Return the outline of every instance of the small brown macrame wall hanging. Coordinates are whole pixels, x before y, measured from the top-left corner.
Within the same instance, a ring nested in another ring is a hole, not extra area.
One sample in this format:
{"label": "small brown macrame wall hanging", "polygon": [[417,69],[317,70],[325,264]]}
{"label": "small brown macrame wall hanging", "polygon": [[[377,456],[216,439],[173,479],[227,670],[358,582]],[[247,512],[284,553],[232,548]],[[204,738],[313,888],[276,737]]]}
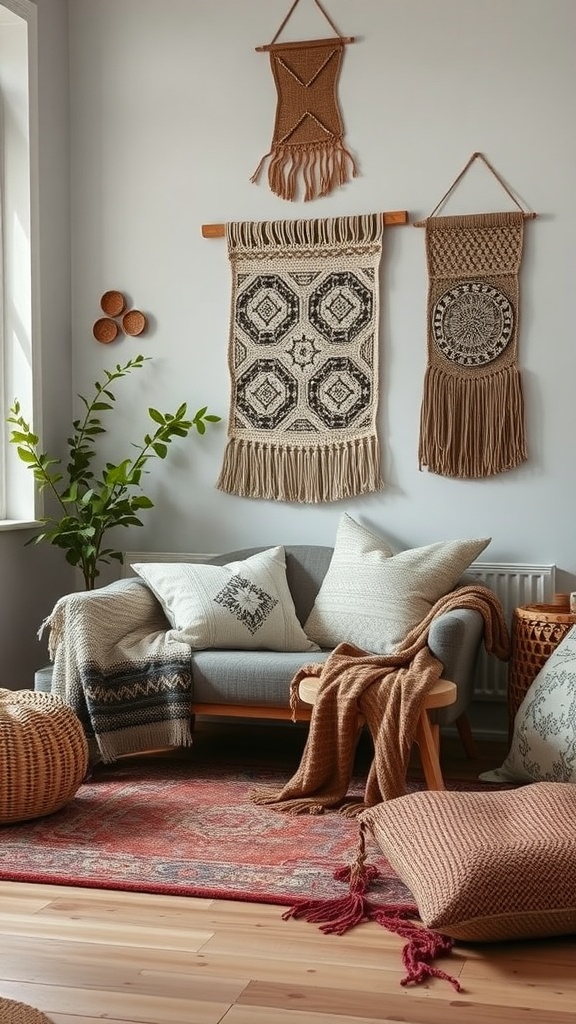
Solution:
{"label": "small brown macrame wall hanging", "polygon": [[[524,221],[537,215],[526,210],[481,153],[475,153],[427,220],[415,223],[426,228],[426,252],[428,275],[427,328],[427,361],[420,418],[419,466],[446,477],[467,478],[489,477],[511,469],[527,460],[522,383],[517,361],[518,349],[519,275],[523,249]],[[435,216],[475,159],[481,158],[519,209],[509,212],[451,216]]]}
{"label": "small brown macrame wall hanging", "polygon": [[296,200],[301,190],[305,201],[325,196],[357,175],[356,163],[344,144],[342,120],[338,104],[337,88],[344,47],[355,39],[341,36],[319,1],[314,1],[335,33],[335,37],[297,42],[276,43],[299,1],[295,0],[271,43],[255,49],[270,52],[270,61],[277,92],[277,108],[271,149],[262,159],[250,180],[256,183],[268,158],[268,180],[271,191],[286,200]]}

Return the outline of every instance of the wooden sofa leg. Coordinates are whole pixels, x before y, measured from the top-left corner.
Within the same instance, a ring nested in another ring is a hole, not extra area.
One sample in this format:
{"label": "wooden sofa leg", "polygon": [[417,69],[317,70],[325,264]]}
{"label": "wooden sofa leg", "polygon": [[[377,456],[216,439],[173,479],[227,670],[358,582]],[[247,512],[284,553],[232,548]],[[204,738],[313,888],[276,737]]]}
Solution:
{"label": "wooden sofa leg", "polygon": [[436,736],[427,711],[423,709],[419,719],[416,732],[416,740],[419,750],[419,754],[426,783],[429,790],[444,790],[445,786],[441,770]]}
{"label": "wooden sofa leg", "polygon": [[464,712],[456,720],[456,724],[460,740],[463,746],[465,752],[468,758],[473,759],[477,757],[477,752],[470,725],[469,720]]}

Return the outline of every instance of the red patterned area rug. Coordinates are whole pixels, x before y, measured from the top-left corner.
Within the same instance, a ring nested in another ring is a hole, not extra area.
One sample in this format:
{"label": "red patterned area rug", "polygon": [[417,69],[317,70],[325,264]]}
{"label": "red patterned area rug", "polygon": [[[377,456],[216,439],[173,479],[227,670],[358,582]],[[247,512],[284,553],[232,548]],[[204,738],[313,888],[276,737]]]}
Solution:
{"label": "red patterned area rug", "polygon": [[[261,785],[280,787],[291,777],[293,771],[140,757],[97,768],[66,808],[45,818],[0,827],[0,880],[9,880],[271,903],[290,906],[304,899],[334,896],[334,871],[355,859],[358,822],[334,812],[316,816],[293,816],[256,805],[250,800],[249,791]],[[371,885],[371,895],[382,902],[413,903],[413,898],[375,846],[367,850],[369,861],[377,865],[382,877]],[[362,797],[363,780],[357,779],[350,793]],[[456,788],[485,788],[475,783],[450,783]]]}

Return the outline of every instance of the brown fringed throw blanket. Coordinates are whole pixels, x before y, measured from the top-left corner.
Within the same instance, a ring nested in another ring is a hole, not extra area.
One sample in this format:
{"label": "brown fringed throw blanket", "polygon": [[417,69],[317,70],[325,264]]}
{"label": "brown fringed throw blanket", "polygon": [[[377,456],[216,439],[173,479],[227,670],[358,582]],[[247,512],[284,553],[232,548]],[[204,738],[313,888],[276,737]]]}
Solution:
{"label": "brown fringed throw blanket", "polygon": [[379,214],[328,219],[226,224],[228,249],[233,279],[229,344],[231,396],[227,446],[217,486],[224,491],[246,497],[311,503],[335,500],[378,490],[382,487],[376,421],[378,394],[379,267],[382,248],[383,216]]}
{"label": "brown fringed throw blanket", "polygon": [[518,277],[523,249],[524,213],[515,212],[427,218],[425,226],[428,275],[428,364],[426,370],[420,422],[419,463],[432,472],[448,477],[469,478],[487,477],[512,469],[527,459],[522,388],[517,362],[519,295]]}
{"label": "brown fringed throw blanket", "polygon": [[476,609],[484,618],[484,642],[487,651],[506,661],[509,656],[509,635],[499,598],[487,588],[470,584],[452,592],[437,601],[424,620],[412,630],[395,653],[383,656],[366,653],[349,644],[340,644],[324,663],[306,666],[298,672],[291,684],[292,699],[297,699],[299,681],[307,675],[317,675],[322,683],[313,709],[308,737],[298,771],[280,792],[260,788],[251,795],[255,803],[268,805],[275,810],[293,813],[319,813],[327,808],[341,806],[345,800],[352,775],[359,714],[363,715],[373,740],[374,758],[368,775],[363,804],[343,805],[344,813],[357,813],[366,807],[405,794],[407,766],[426,693],[442,675],[443,666],[427,647],[427,639],[433,619],[441,613],[458,608]]}

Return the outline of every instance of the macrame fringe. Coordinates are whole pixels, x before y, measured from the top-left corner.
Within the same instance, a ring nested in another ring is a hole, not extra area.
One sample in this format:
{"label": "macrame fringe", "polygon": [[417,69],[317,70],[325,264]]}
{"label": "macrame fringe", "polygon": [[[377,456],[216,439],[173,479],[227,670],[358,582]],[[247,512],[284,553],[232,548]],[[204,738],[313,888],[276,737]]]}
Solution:
{"label": "macrame fringe", "polygon": [[[373,244],[381,245],[384,227],[382,214],[374,213],[331,218],[279,220],[273,221],[240,221],[228,222],[225,227],[230,256],[245,250],[268,251],[296,249],[295,256],[300,256],[299,248],[303,247],[320,249],[343,245]],[[290,250],[282,254],[287,257],[291,256]]]}
{"label": "macrame fringe", "polygon": [[238,496],[307,503],[325,502],[381,490],[384,486],[381,476],[379,445],[375,435],[333,445],[307,447],[290,447],[241,439],[229,439],[225,450],[221,473],[216,485],[218,489]]}
{"label": "macrame fringe", "polygon": [[356,164],[351,154],[344,146],[341,139],[335,139],[328,142],[305,145],[277,145],[262,158],[250,180],[256,184],[266,160],[270,158],[268,170],[268,180],[271,191],[283,199],[291,201],[297,199],[299,184],[304,188],[304,202],[326,196],[336,188],[346,183],[358,173]]}
{"label": "macrame fringe", "polygon": [[380,875],[375,866],[366,864],[365,840],[365,825],[360,823],[358,848],[354,864],[335,871],[334,876],[335,880],[348,882],[349,888],[347,895],[328,899],[307,900],[286,910],[282,916],[284,920],[292,918],[305,920],[317,924],[323,933],[341,935],[357,924],[372,921],[407,940],[402,952],[402,960],[406,973],[399,983],[404,986],[421,983],[431,976],[448,981],[459,993],[463,991],[457,979],[434,965],[434,960],[441,956],[449,954],[455,942],[451,938],[413,922],[419,917],[417,905],[413,904],[379,904],[370,900],[366,894],[372,880]]}
{"label": "macrame fringe", "polygon": [[419,460],[420,470],[424,465],[430,471],[447,477],[470,478],[488,477],[511,469],[527,460],[527,454],[524,427],[524,406],[520,375],[516,366],[510,366],[495,373],[478,377],[460,377],[436,367],[429,367],[425,375],[420,427]]}

